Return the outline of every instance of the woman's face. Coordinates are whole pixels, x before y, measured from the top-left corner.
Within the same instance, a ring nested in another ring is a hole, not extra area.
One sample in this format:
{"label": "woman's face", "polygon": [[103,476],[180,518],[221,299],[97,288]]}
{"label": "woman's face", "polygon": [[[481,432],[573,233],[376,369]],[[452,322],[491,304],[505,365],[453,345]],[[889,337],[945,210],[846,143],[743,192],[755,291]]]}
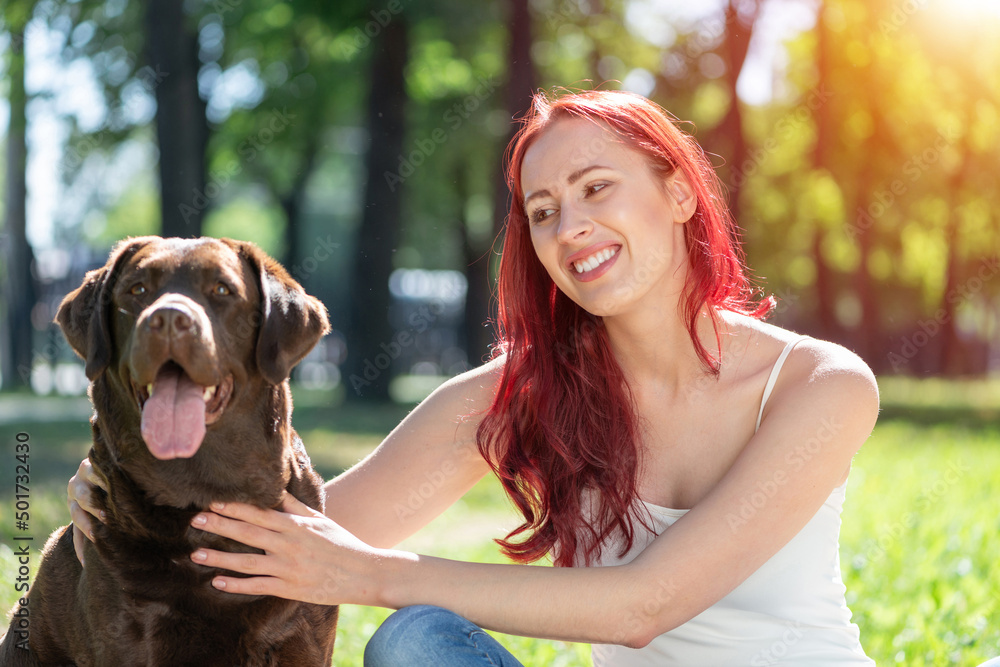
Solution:
{"label": "woman's face", "polygon": [[605,316],[623,313],[645,300],[682,292],[687,262],[683,223],[692,217],[697,202],[680,169],[665,178],[653,170],[646,155],[632,148],[610,129],[585,119],[565,118],[553,122],[529,147],[522,162],[521,183],[532,243],[536,254],[556,285],[571,299],[593,315]]}

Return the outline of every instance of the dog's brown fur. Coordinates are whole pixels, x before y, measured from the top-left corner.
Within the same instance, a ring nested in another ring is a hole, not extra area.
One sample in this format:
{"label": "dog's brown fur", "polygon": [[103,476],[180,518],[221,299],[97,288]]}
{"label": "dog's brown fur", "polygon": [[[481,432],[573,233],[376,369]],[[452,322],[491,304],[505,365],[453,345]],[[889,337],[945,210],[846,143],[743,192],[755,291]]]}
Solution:
{"label": "dog's brown fur", "polygon": [[[38,575],[0,645],[0,665],[159,666],[315,666],[331,664],[338,608],[307,604],[267,596],[249,597],[218,592],[209,583],[219,571],[191,563],[189,553],[201,546],[232,551],[254,550],[188,526],[194,514],[216,500],[249,502],[262,507],[277,507],[285,490],[312,507],[323,510],[321,483],[290,423],[291,402],[287,379],[291,370],[329,329],[325,307],[303,291],[284,269],[252,244],[224,239],[181,240],[140,237],[119,243],[105,267],[88,273],[82,286],[65,298],[56,319],[73,348],[85,359],[94,409],[92,463],[110,490],[98,491],[107,522],[96,524],[94,542],[85,544],[85,568],[76,560],[70,525],[55,532],[46,544]],[[168,360],[179,365],[198,385],[218,385],[224,410],[209,427],[199,449],[191,458],[156,459],[140,435],[142,390]],[[175,308],[188,314],[184,330],[163,332],[162,320],[149,321],[162,308]]]}

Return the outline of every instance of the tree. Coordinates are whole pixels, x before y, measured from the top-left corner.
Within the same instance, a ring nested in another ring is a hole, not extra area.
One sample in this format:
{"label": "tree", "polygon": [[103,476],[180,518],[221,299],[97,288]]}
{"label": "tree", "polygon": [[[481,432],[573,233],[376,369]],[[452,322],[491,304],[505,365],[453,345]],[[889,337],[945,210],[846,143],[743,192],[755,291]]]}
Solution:
{"label": "tree", "polygon": [[740,195],[743,182],[742,173],[748,154],[740,101],[737,94],[737,83],[747,58],[754,26],[761,9],[759,0],[730,0],[724,8],[725,34],[721,48],[724,54],[725,72],[723,79],[729,99],[728,108],[721,122],[705,141],[707,150],[722,153],[730,166],[724,179],[729,189],[730,204],[737,219],[741,219]]}
{"label": "tree", "polygon": [[150,95],[156,102],[155,124],[159,161],[161,235],[188,237],[200,235],[203,215],[212,202],[205,192],[206,149],[210,132],[198,83],[199,70],[205,63],[200,56],[198,22],[219,3],[198,5],[170,0],[133,0],[114,5],[97,0],[50,1],[44,6],[50,25],[57,25],[65,38],[61,56],[66,63],[82,58],[90,60],[98,83],[104,95],[108,113],[98,128],[81,130],[71,118],[72,130],[63,165],[67,167],[66,180],[71,180],[87,166],[90,153],[113,150],[148,122],[148,118],[136,118],[132,110],[135,96]]}
{"label": "tree", "polygon": [[161,227],[163,236],[198,237],[202,231],[202,218],[208,203],[205,193],[206,182],[205,167],[209,129],[205,114],[206,106],[199,93],[198,76],[200,66],[198,33],[190,24],[194,17],[186,16],[184,9],[185,3],[174,0],[145,0],[148,65],[156,77],[155,94],[157,104],[156,129],[160,157],[159,164],[161,203]]}
{"label": "tree", "polygon": [[216,182],[262,185],[284,215],[284,248],[275,251],[289,269],[299,266],[304,256],[314,249],[303,243],[307,186],[330,157],[328,149],[331,128],[360,124],[363,113],[357,101],[365,95],[364,74],[368,54],[363,42],[370,38],[357,26],[365,24],[361,3],[299,3],[295,9],[267,1],[247,0],[219,18],[225,36],[220,61],[231,66],[247,65],[258,71],[258,84],[264,89],[259,102],[248,108],[235,108],[215,127],[209,149],[209,183],[212,190],[224,188]]}
{"label": "tree", "polygon": [[[502,145],[509,144],[518,128],[513,120],[523,116],[529,110],[537,79],[531,56],[532,34],[528,0],[507,0],[507,77],[504,87],[504,117],[512,120]],[[493,341],[493,331],[484,325],[491,319],[491,302],[493,291],[495,268],[493,248],[477,245],[466,231],[462,237],[468,286],[465,310],[466,337],[469,358],[473,360],[483,359]],[[498,160],[494,170],[493,213],[493,231],[494,247],[500,248],[504,223],[509,213],[510,196],[503,164]]]}
{"label": "tree", "polygon": [[352,289],[349,309],[350,333],[348,337],[347,396],[352,401],[388,401],[394,332],[388,322],[389,299],[388,280],[393,267],[392,259],[398,240],[401,210],[398,170],[405,134],[405,112],[407,100],[404,72],[409,54],[409,31],[405,16],[397,15],[384,26],[373,45],[375,50],[370,72],[371,87],[367,107],[367,124],[371,141],[367,157],[363,215],[357,236],[352,276]]}
{"label": "tree", "polygon": [[27,102],[25,75],[24,34],[33,10],[34,2],[9,2],[3,11],[2,18],[10,36],[6,70],[9,82],[10,121],[7,135],[4,233],[0,247],[3,252],[3,294],[2,331],[0,369],[3,373],[3,389],[13,389],[30,386],[32,362],[32,327],[31,312],[35,302],[35,285],[32,271],[34,260],[32,249],[26,238],[26,149]]}
{"label": "tree", "polygon": [[[822,221],[816,219],[811,254],[816,271],[814,287],[816,324],[819,336],[826,339],[840,339],[839,323],[834,316],[835,309],[834,278],[832,270],[824,255],[823,249],[827,231]],[[816,138],[812,158],[812,169],[817,172],[828,173],[833,131],[830,119],[831,115],[830,100],[820,99],[813,110],[813,120],[816,127]],[[830,60],[831,36],[827,20],[825,3],[817,8],[816,37],[816,63],[817,85],[820,91],[828,89],[830,81]]]}

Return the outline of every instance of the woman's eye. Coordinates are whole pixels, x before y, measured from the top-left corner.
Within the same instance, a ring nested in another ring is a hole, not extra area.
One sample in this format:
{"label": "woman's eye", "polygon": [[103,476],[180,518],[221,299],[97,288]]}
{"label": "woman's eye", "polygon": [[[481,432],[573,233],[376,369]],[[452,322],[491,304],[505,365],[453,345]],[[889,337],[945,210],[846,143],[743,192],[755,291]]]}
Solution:
{"label": "woman's eye", "polygon": [[554,209],[538,209],[531,214],[530,218],[533,223],[539,223],[543,221],[549,217],[553,214]]}
{"label": "woman's eye", "polygon": [[597,183],[595,184],[591,184],[585,187],[585,194],[589,196],[598,192],[602,190],[607,187],[608,183]]}
{"label": "woman's eye", "polygon": [[145,294],[147,290],[143,284],[139,283],[135,285],[130,289],[130,294],[136,296],[140,296]]}
{"label": "woman's eye", "polygon": [[215,295],[220,296],[227,296],[231,294],[231,291],[228,286],[220,282],[215,287],[213,291]]}

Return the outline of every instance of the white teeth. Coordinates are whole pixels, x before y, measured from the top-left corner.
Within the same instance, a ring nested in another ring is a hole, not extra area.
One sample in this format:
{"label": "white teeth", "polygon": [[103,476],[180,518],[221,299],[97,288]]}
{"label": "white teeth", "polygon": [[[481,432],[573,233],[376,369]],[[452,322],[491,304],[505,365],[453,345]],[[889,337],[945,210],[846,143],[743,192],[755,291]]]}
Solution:
{"label": "white teeth", "polygon": [[211,400],[214,396],[217,390],[217,386],[212,386],[214,387],[209,387],[204,390],[203,397],[205,401]]}
{"label": "white teeth", "polygon": [[590,257],[580,261],[574,262],[574,267],[577,273],[582,273],[586,271],[591,271],[607,261],[616,254],[617,248],[607,248],[596,253]]}

